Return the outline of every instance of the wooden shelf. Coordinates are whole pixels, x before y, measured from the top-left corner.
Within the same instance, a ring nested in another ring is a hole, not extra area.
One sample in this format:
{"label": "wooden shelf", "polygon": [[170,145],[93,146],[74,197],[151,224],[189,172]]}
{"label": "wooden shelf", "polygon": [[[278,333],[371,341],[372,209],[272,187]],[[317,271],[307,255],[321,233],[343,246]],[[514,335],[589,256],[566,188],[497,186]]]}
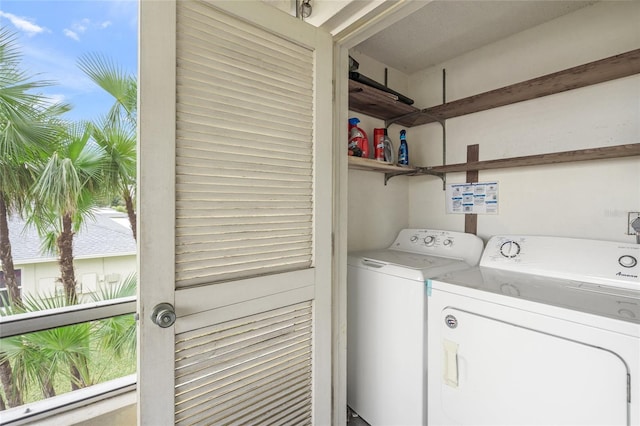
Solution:
{"label": "wooden shelf", "polygon": [[[436,122],[443,122],[448,119],[532,99],[591,85],[640,73],[640,48],[628,52],[487,92],[422,110],[400,102],[396,96],[352,80],[349,81],[349,109],[386,121],[392,120],[396,123],[405,127],[411,127]],[[402,174],[432,174],[442,177],[445,173],[483,170],[603,159],[640,156],[640,143],[614,146],[493,160],[430,167],[404,168],[367,159],[349,157],[349,167],[353,169],[378,171],[386,174],[385,182],[391,176]]]}
{"label": "wooden shelf", "polygon": [[441,176],[447,173],[487,170],[494,169],[520,167],[539,165],[557,164],[561,163],[640,156],[640,143],[622,145],[561,152],[481,161],[429,167],[400,167],[387,163],[356,157],[349,157],[349,168],[351,169],[381,172],[389,176],[398,175],[432,175]]}
{"label": "wooden shelf", "polygon": [[472,171],[540,165],[553,164],[571,162],[640,156],[640,143],[613,146],[545,154],[517,157],[502,159],[473,162],[430,167],[425,168],[421,170],[435,174],[443,173]]}
{"label": "wooden shelf", "polygon": [[420,113],[419,109],[399,101],[397,96],[358,82],[353,80],[349,80],[349,109],[378,119],[387,120],[391,119],[411,113]]}
{"label": "wooden shelf", "polygon": [[405,117],[394,122],[405,127],[411,127],[440,121],[473,113],[566,91],[628,76],[640,73],[640,49],[621,54],[501,88],[426,109],[419,109],[398,101],[396,96],[351,80],[349,82],[349,108],[354,111],[385,120]]}
{"label": "wooden shelf", "polygon": [[378,161],[374,159],[369,159],[360,157],[348,156],[348,164],[350,169],[390,173],[395,173],[408,174],[417,173],[418,169],[411,167],[401,167],[389,163]]}

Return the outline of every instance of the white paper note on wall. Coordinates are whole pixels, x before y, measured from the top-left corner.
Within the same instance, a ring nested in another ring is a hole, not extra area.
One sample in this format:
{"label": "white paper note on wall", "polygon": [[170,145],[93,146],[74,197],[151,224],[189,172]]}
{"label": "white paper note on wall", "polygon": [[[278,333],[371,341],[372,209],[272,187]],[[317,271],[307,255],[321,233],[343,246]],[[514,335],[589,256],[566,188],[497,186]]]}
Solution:
{"label": "white paper note on wall", "polygon": [[446,210],[448,214],[498,214],[498,207],[499,203],[498,190],[499,186],[497,182],[487,182],[483,183],[474,183],[448,184],[446,190]]}

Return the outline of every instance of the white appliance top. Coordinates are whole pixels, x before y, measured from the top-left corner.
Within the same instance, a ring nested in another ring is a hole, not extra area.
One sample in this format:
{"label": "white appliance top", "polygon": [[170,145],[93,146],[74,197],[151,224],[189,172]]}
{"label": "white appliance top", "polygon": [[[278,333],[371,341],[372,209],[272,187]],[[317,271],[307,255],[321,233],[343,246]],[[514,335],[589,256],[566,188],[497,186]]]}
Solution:
{"label": "white appliance top", "polygon": [[640,325],[640,286],[638,258],[640,254],[640,246],[632,244],[578,239],[534,236],[497,236],[490,239],[478,267],[463,271],[449,273],[436,277],[432,282],[433,288],[439,288],[439,282],[453,284],[460,287],[513,297],[634,323]]}
{"label": "white appliance top", "polygon": [[[483,267],[477,267],[461,271],[450,272],[433,278],[430,285],[434,289],[458,292],[474,297],[480,297],[476,294],[472,294],[465,289],[481,291],[520,299],[616,319],[640,325],[640,292],[622,288],[542,276]],[[509,303],[504,301],[499,303]]]}
{"label": "white appliance top", "polygon": [[479,265],[484,267],[572,280],[577,280],[589,283],[603,284],[640,291],[640,245],[635,244],[593,240],[557,237],[512,235],[508,236],[494,236],[488,242]]}
{"label": "white appliance top", "polygon": [[348,261],[349,265],[377,271],[387,274],[409,279],[423,281],[427,278],[450,271],[464,269],[477,265],[482,253],[483,241],[475,235],[451,231],[418,229],[402,229],[392,245],[386,249],[355,252],[349,253]]}

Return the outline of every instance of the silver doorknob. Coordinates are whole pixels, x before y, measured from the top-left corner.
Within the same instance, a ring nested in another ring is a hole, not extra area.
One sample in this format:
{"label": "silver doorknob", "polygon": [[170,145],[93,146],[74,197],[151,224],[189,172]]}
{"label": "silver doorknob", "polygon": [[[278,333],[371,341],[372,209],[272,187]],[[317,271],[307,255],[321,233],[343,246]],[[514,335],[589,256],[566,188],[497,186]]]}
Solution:
{"label": "silver doorknob", "polygon": [[151,316],[152,322],[162,328],[167,328],[171,326],[175,323],[176,317],[174,308],[171,304],[167,303],[162,303],[155,306],[152,312]]}

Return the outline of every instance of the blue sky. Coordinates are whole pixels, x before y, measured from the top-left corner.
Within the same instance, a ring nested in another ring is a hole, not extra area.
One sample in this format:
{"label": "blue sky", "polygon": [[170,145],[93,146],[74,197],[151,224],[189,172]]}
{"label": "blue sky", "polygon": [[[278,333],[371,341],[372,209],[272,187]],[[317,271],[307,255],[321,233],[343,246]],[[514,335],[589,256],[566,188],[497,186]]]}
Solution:
{"label": "blue sky", "polygon": [[52,80],[56,85],[39,91],[55,100],[70,103],[74,109],[65,116],[73,120],[97,118],[107,112],[113,102],[112,98],[85,76],[76,63],[82,54],[97,53],[111,59],[119,66],[133,75],[137,75],[137,0],[77,0],[73,1],[51,0],[0,0],[0,28],[7,28],[17,35],[19,46],[23,54],[21,67],[31,75],[38,74],[37,79]]}

